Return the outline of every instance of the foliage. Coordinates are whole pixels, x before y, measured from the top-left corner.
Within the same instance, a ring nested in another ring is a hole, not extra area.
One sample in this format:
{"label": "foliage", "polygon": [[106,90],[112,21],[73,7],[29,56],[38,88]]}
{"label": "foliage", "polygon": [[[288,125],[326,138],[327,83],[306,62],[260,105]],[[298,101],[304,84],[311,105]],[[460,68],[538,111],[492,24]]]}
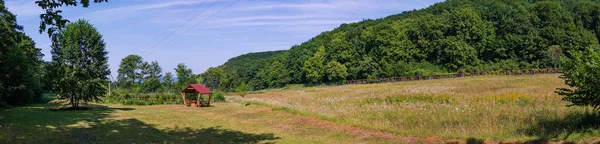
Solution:
{"label": "foliage", "polygon": [[143,61],[142,57],[137,55],[129,55],[127,56],[121,60],[118,71],[118,81],[123,85],[127,85],[124,87],[130,88],[134,87],[136,82],[140,81],[142,75],[140,71],[142,67]]}
{"label": "foliage", "polygon": [[[37,0],[35,3],[44,10],[45,10],[45,14],[40,14],[41,24],[40,22],[39,32],[41,33],[45,31],[48,33],[49,37],[52,37],[64,29],[69,21],[62,18],[64,17],[60,14],[64,11],[58,7],[67,6],[77,6],[78,2],[77,0]],[[79,2],[85,9],[89,6],[91,0],[79,0]],[[108,2],[108,0],[93,0],[94,3]]]}
{"label": "foliage", "polygon": [[105,94],[107,90],[103,85],[108,82],[108,76],[110,73],[107,62],[108,60],[107,54],[109,53],[105,50],[105,44],[101,34],[90,24],[85,20],[78,20],[77,22],[68,24],[65,29],[57,34],[58,43],[54,43],[52,47],[52,58],[53,66],[52,70],[60,74],[54,76],[54,90],[60,98],[68,99],[72,107],[79,107],[80,102],[88,102],[99,101]]}
{"label": "foliage", "polygon": [[181,95],[173,93],[131,93],[125,90],[119,89],[121,90],[116,90],[114,91],[110,94],[105,97],[104,102],[107,103],[118,103],[126,105],[148,105],[171,104],[183,104],[182,100]]}
{"label": "foliage", "polygon": [[237,94],[244,98],[247,94],[247,93],[249,90],[249,86],[246,84],[242,84],[240,85],[239,85],[237,89],[236,88],[236,92],[239,93]]}
{"label": "foliage", "polygon": [[589,47],[584,50],[586,51],[580,52],[572,51],[569,59],[563,59],[562,63],[563,69],[563,73],[561,77],[570,88],[559,88],[555,91],[559,94],[563,96],[563,100],[573,103],[569,106],[589,106],[593,107],[598,111],[600,108],[600,88],[598,85],[600,78],[600,71],[598,71],[600,68],[600,54],[597,48],[593,49]]}
{"label": "foliage", "polygon": [[[427,8],[405,12],[379,19],[343,24],[333,30],[324,32],[299,45],[292,46],[289,50],[283,51],[245,54],[231,59],[221,66],[224,71],[218,85],[220,90],[231,91],[243,83],[250,85],[254,90],[284,86],[288,84],[323,83],[334,82],[346,79],[378,78],[437,73],[445,73],[507,69],[560,67],[558,59],[565,56],[565,52],[574,50],[579,51],[588,46],[597,46],[600,38],[600,2],[595,0],[568,1],[564,0],[552,1],[457,0],[437,3]],[[338,62],[347,68],[347,75],[343,78],[325,67],[332,61]]]}
{"label": "foliage", "polygon": [[562,50],[563,48],[557,45],[554,45],[549,47],[546,53],[549,60],[551,64],[552,62],[553,67],[560,67],[560,59],[563,58],[564,54]]}
{"label": "foliage", "polygon": [[142,63],[141,69],[141,73],[143,76],[143,77],[145,80],[153,78],[158,78],[162,77],[161,72],[162,74],[162,69],[159,65],[157,61],[153,61],[150,63],[146,62]]}
{"label": "foliage", "polygon": [[188,68],[187,67],[184,63],[179,63],[175,69],[177,77],[176,88],[179,89],[183,88],[190,84],[192,84],[188,81],[193,80],[192,78],[193,74],[192,75],[192,70]]}
{"label": "foliage", "polygon": [[223,93],[219,92],[215,93],[212,97],[212,100],[215,102],[222,102],[226,101],[226,99]]}
{"label": "foliage", "polygon": [[43,92],[41,79],[44,77],[45,71],[37,71],[43,68],[41,58],[43,55],[39,48],[35,48],[35,42],[23,32],[23,27],[17,24],[16,17],[15,15],[8,11],[4,4],[4,1],[0,0],[0,105],[6,106],[9,105],[19,105],[39,101],[40,97]]}
{"label": "foliage", "polygon": [[347,68],[342,64],[336,61],[330,61],[326,66],[326,74],[329,80],[332,81],[338,81],[345,80],[345,79],[347,75]]}
{"label": "foliage", "polygon": [[173,76],[171,72],[166,72],[164,76],[163,78],[162,76],[162,84],[164,88],[165,91],[170,92],[172,89],[173,91]]}
{"label": "foliage", "polygon": [[223,76],[223,69],[219,67],[211,67],[207,70],[200,76],[203,78],[201,79],[205,81],[201,83],[203,83],[208,87],[214,90],[218,89],[218,87]]}
{"label": "foliage", "polygon": [[324,55],[325,49],[324,47],[320,47],[315,54],[304,63],[303,71],[306,73],[306,77],[307,81],[313,83],[320,83],[323,77],[325,68],[324,67]]}
{"label": "foliage", "polygon": [[157,78],[149,78],[142,83],[141,88],[143,92],[158,92],[161,86],[160,80]]}

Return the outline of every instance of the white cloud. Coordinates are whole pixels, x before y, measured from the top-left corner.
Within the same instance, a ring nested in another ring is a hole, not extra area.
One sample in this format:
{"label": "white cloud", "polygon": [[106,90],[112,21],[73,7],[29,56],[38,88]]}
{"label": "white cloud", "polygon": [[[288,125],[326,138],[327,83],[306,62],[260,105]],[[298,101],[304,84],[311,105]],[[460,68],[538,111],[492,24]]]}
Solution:
{"label": "white cloud", "polygon": [[14,0],[10,1],[6,1],[5,4],[9,11],[18,16],[18,18],[30,18],[40,16],[38,15],[44,12],[40,7],[38,7],[36,3],[35,5],[35,0]]}
{"label": "white cloud", "polygon": [[188,5],[202,3],[211,2],[208,0],[187,0],[183,1],[179,0],[181,1],[163,1],[160,3],[142,4],[115,8],[104,10],[97,11],[90,13],[93,14],[120,14],[129,13],[147,10],[166,8],[179,5]]}

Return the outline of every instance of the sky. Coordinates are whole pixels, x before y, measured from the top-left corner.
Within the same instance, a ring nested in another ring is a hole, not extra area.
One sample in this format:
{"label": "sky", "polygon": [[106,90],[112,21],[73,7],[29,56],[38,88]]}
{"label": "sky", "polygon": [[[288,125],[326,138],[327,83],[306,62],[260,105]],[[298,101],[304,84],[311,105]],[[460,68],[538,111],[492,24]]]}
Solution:
{"label": "sky", "polygon": [[[131,54],[140,55],[146,61],[158,61],[164,72],[173,72],[178,63],[184,63],[197,74],[203,72],[210,67],[215,67],[224,63],[229,59],[246,53],[289,49],[292,45],[298,45],[323,32],[331,30],[344,23],[358,22],[367,19],[376,19],[410,10],[421,9],[444,0],[109,0],[109,2],[92,4],[87,8],[79,7],[63,7],[63,16],[71,21],[82,19],[88,20],[103,36],[108,53],[111,74],[115,79],[121,59]],[[36,5],[34,0],[5,0],[5,4],[11,12],[17,15],[18,24],[22,25],[27,35],[33,38],[36,43],[36,47],[41,48],[46,61],[51,61],[50,46],[50,40],[46,33],[39,34],[39,15],[44,11]]]}

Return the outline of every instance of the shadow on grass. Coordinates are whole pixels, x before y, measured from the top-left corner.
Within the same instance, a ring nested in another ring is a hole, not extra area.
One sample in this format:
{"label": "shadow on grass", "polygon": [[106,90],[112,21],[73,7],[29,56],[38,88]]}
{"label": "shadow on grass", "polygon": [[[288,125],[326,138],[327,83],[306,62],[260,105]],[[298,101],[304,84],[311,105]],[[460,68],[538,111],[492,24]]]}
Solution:
{"label": "shadow on grass", "polygon": [[467,144],[484,144],[485,140],[481,139],[472,138],[468,138],[466,141]]}
{"label": "shadow on grass", "polygon": [[15,108],[0,112],[0,143],[258,143],[262,143],[278,139],[273,133],[261,134],[255,134],[232,130],[219,127],[212,127],[201,129],[181,128],[177,128],[162,130],[156,129],[154,125],[148,124],[133,118],[125,119],[110,119],[110,114],[116,111],[125,111],[136,110],[132,108],[111,108],[104,106],[95,105],[90,108],[82,110],[58,109],[48,107],[56,106],[51,104],[35,105]]}
{"label": "shadow on grass", "polygon": [[521,130],[524,134],[532,136],[539,138],[528,143],[547,143],[553,140],[567,140],[571,138],[583,138],[592,137],[600,135],[600,114],[596,112],[578,112],[567,114],[564,118],[548,116],[535,116],[537,123],[530,127]]}

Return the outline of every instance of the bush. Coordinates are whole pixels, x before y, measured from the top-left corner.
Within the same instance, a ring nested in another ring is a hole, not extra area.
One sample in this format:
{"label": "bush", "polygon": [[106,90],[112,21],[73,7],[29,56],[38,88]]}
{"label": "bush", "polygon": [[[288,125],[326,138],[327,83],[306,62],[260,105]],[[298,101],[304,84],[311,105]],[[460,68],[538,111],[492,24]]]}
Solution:
{"label": "bush", "polygon": [[222,102],[226,100],[223,93],[215,93],[215,94],[212,99],[214,102]]}

